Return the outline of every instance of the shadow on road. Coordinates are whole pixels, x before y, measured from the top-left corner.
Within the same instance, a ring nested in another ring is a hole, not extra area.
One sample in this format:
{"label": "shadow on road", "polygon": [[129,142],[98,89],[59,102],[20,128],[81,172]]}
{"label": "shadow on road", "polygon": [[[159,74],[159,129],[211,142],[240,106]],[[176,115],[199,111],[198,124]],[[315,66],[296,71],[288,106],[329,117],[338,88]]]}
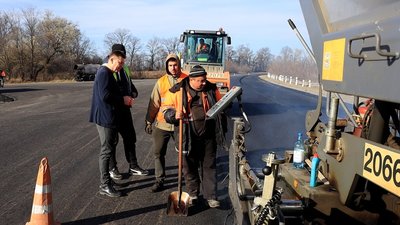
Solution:
{"label": "shadow on road", "polygon": [[166,208],[166,204],[158,204],[160,205],[149,206],[151,207],[146,207],[138,209],[130,210],[122,212],[119,212],[101,216],[88,218],[75,221],[65,222],[61,223],[64,225],[70,225],[91,224],[104,224],[108,222],[116,221],[122,219],[127,218],[154,211],[157,211]]}
{"label": "shadow on road", "polygon": [[0,93],[0,102],[10,102],[15,101],[15,98],[5,95],[4,95]]}
{"label": "shadow on road", "polygon": [[24,92],[37,91],[44,90],[46,89],[34,88],[11,88],[13,89],[7,88],[9,89],[0,89],[0,94],[5,93],[15,93]]}
{"label": "shadow on road", "polygon": [[6,94],[11,93],[25,92],[34,91],[39,91],[44,89],[37,89],[27,88],[23,88],[21,89],[0,89],[0,103],[3,102],[11,102],[17,100],[16,98],[8,95]]}

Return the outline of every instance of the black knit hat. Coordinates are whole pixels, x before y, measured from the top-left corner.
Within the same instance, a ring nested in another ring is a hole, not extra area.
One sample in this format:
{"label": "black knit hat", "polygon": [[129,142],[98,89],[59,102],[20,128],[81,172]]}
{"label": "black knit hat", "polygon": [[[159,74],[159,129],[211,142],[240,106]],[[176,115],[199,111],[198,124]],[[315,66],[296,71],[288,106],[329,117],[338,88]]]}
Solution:
{"label": "black knit hat", "polygon": [[112,47],[111,53],[115,53],[114,54],[122,56],[124,58],[126,58],[126,51],[124,45],[120,44],[114,44]]}
{"label": "black knit hat", "polygon": [[203,67],[199,65],[194,66],[190,71],[189,76],[190,77],[196,77],[203,76],[207,75],[207,73]]}

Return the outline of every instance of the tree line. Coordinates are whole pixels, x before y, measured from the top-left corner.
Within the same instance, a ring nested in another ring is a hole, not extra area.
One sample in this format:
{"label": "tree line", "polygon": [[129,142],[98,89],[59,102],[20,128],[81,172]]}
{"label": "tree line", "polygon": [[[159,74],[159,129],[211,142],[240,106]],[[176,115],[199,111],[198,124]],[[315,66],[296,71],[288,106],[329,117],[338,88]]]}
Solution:
{"label": "tree line", "polygon": [[[10,12],[0,11],[0,68],[6,71],[9,79],[24,81],[32,81],[62,79],[70,79],[74,77],[73,69],[75,64],[103,63],[103,57],[93,47],[92,41],[83,34],[78,25],[64,18],[55,15],[50,11],[39,11],[33,7]],[[261,48],[255,52],[245,45],[239,45],[238,47],[228,46],[227,51],[227,69],[233,73],[268,72],[316,80],[317,69],[312,60],[301,50],[284,47],[278,56],[272,55],[268,47]],[[126,29],[119,28],[112,32],[105,34],[104,43],[106,49],[110,49],[113,43],[121,43],[125,45],[127,52],[126,64],[131,68],[135,77],[142,78],[147,71],[159,71],[160,76],[164,70],[164,61],[167,54],[173,52],[177,53],[182,52],[182,46],[178,37],[166,38],[155,37],[144,43],[130,31]]]}

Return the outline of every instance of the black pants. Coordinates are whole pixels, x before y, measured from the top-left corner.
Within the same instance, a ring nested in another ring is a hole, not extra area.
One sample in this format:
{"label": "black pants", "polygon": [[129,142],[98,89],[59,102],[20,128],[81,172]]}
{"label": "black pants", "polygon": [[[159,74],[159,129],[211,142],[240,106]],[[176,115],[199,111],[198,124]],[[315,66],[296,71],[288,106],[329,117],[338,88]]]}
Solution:
{"label": "black pants", "polygon": [[155,170],[155,175],[156,181],[161,182],[163,182],[165,178],[165,157],[168,145],[168,143],[171,138],[174,139],[174,132],[172,131],[166,131],[155,127],[154,131],[153,132],[153,148],[154,152]]}
{"label": "black pants", "polygon": [[[123,143],[124,148],[125,156],[126,159],[129,164],[130,168],[135,168],[138,164],[136,154],[136,135],[131,114],[130,109],[127,108],[122,110],[117,113],[117,130],[120,135],[121,135]],[[117,167],[116,156],[115,151],[114,151],[110,159],[109,168],[110,170],[116,167]]]}
{"label": "black pants", "polygon": [[216,142],[214,137],[192,137],[191,144],[191,149],[190,153],[183,158],[183,172],[185,179],[187,191],[190,196],[199,196],[200,184],[201,184],[204,199],[216,199],[217,185],[216,162],[216,148],[217,150]]}

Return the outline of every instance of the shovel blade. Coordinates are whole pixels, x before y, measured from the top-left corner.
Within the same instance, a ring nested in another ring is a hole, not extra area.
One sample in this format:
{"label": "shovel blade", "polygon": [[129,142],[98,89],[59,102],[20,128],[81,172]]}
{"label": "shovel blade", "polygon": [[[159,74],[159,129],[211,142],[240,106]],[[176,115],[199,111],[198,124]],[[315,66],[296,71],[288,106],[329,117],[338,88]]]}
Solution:
{"label": "shovel blade", "polygon": [[170,216],[186,216],[188,215],[189,199],[189,194],[185,192],[182,192],[181,195],[181,199],[179,202],[179,193],[178,191],[174,191],[168,196],[167,211],[167,215]]}

